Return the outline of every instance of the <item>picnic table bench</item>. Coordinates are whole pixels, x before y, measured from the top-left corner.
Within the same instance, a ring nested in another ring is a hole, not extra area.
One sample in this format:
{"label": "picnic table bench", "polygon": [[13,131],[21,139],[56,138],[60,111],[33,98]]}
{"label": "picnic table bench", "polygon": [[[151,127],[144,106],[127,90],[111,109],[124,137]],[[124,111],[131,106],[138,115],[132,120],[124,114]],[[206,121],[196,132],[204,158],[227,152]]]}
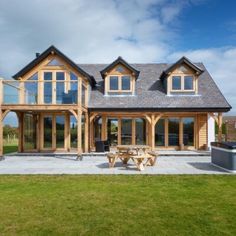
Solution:
{"label": "picnic table bench", "polygon": [[[156,162],[158,155],[156,152],[152,151],[147,151],[151,148],[150,147],[145,145],[119,145],[118,147],[117,145],[118,152],[114,153],[108,153],[107,156],[109,164],[109,167],[112,168],[114,167],[117,160],[119,159],[121,160],[123,164],[127,164],[130,159],[133,161],[136,166],[140,172],[142,169],[143,171],[146,166],[154,166]],[[140,153],[140,150],[142,150],[142,153]]]}

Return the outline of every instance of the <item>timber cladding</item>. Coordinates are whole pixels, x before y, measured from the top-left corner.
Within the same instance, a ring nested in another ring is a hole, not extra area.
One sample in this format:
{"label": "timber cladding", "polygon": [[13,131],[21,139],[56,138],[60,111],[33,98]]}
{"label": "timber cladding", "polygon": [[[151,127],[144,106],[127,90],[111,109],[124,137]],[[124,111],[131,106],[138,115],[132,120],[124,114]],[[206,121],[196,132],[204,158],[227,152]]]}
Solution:
{"label": "timber cladding", "polygon": [[207,129],[208,129],[207,124],[207,114],[200,114],[198,115],[197,116],[198,135],[199,133],[198,138],[198,148],[201,149],[206,149],[207,145],[207,139],[208,141],[207,132],[208,134]]}

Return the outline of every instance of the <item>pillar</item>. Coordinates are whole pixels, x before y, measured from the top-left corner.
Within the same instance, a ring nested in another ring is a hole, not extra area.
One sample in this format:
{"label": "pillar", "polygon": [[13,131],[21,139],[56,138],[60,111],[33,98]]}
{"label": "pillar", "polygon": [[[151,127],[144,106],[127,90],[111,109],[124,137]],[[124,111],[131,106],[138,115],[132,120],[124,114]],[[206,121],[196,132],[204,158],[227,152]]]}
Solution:
{"label": "pillar", "polygon": [[221,142],[222,140],[222,113],[218,113],[218,142]]}
{"label": "pillar", "polygon": [[85,140],[85,150],[83,151],[88,152],[89,146],[89,119],[88,112],[86,112],[85,115],[85,138],[84,136]]}
{"label": "pillar", "polygon": [[3,100],[3,85],[1,77],[0,80],[0,159],[4,158],[3,157],[3,118],[2,120],[3,116],[2,106]]}
{"label": "pillar", "polygon": [[82,126],[81,124],[82,114],[80,109],[78,109],[77,112],[77,153],[78,157],[81,157],[82,153]]}

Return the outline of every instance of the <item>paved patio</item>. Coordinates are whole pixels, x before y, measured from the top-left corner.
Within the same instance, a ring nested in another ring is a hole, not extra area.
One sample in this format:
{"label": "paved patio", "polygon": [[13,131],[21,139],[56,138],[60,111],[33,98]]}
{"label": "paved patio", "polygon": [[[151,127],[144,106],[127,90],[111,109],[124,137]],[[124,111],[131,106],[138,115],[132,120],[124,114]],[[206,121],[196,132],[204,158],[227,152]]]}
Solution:
{"label": "paved patio", "polygon": [[157,161],[156,166],[152,167],[147,166],[143,172],[138,171],[132,162],[129,162],[127,166],[123,166],[120,161],[117,163],[115,168],[111,169],[108,168],[108,162],[106,156],[85,156],[82,161],[76,160],[76,156],[59,156],[55,157],[49,156],[6,156],[4,160],[0,161],[0,174],[228,174],[230,173],[214,166],[210,162],[210,156],[160,156]]}

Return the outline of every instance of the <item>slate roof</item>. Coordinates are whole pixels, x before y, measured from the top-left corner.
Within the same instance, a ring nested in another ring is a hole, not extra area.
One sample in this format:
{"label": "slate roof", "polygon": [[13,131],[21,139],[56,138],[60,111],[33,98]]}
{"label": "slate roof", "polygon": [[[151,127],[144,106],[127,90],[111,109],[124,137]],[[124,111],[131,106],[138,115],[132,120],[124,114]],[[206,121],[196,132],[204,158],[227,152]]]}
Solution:
{"label": "slate roof", "polygon": [[104,86],[104,82],[100,73],[109,64],[79,64],[79,67],[95,78],[97,83],[96,87],[92,89],[89,101],[89,110],[123,110],[136,111],[140,110],[165,111],[219,111],[225,112],[230,110],[231,107],[224,97],[208,72],[202,63],[195,63],[195,65],[203,70],[203,71],[199,77],[198,88],[199,95],[167,95],[160,79],[162,72],[168,69],[172,64],[154,64],[129,64],[141,73],[136,81],[136,87],[135,96],[103,96]]}

